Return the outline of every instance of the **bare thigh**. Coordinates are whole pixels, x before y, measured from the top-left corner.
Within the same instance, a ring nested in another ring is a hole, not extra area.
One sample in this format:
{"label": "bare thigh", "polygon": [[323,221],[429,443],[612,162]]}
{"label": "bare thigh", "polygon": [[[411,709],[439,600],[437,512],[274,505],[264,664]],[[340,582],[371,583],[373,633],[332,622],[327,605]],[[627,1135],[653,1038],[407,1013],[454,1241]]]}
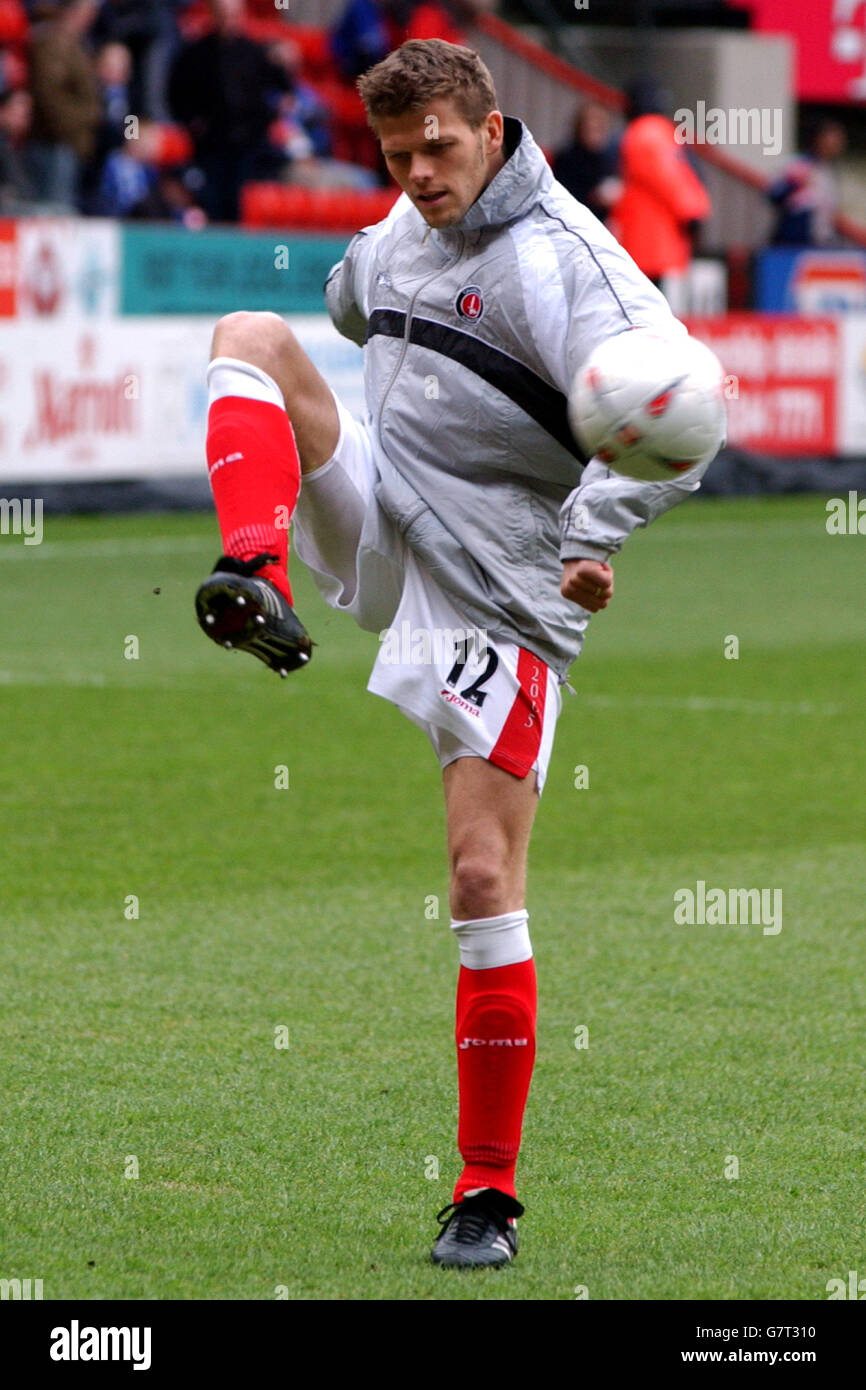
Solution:
{"label": "bare thigh", "polygon": [[471,920],[516,911],[525,905],[527,857],[530,837],[538,802],[535,772],[522,780],[481,758],[463,757],[448,765],[443,772],[450,869],[451,915],[458,920]]}
{"label": "bare thigh", "polygon": [[340,430],[338,413],[332,392],[288,325],[278,315],[268,312],[240,311],[225,316],[218,321],[213,336],[212,357],[233,357],[260,368],[273,378],[281,391],[296,440],[303,473],[310,473],[328,462],[336,451]]}

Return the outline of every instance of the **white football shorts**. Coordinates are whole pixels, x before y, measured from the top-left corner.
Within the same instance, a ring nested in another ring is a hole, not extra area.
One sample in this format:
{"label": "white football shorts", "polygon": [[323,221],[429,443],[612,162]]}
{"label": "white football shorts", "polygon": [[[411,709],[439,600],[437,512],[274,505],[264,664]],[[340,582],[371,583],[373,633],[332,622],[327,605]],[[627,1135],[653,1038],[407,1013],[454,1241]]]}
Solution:
{"label": "white football shorts", "polygon": [[523,779],[534,770],[539,794],[546,778],[561,701],[558,678],[540,658],[516,644],[468,625],[450,598],[417,560],[375,498],[376,468],[369,428],[351,415],[334,393],[340,421],[340,435],[334,456],[320,469],[303,479],[294,522],[294,546],[331,608],[350,613],[362,627],[379,633],[380,646],[367,689],[393,703],[428,735],[443,768],[460,757],[479,756]]}

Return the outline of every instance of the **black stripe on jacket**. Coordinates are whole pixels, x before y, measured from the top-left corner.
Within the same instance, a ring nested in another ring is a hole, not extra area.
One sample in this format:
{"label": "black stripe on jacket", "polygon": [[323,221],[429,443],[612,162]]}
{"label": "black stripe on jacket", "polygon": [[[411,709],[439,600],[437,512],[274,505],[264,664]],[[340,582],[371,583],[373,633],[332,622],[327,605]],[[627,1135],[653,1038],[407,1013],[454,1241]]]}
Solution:
{"label": "black stripe on jacket", "polygon": [[[565,449],[582,463],[589,461],[573,436],[568,420],[566,396],[508,354],[463,331],[429,319],[413,317],[410,332],[411,342],[447,357],[468,369],[508,397],[553,437]],[[406,315],[400,310],[376,309],[370,314],[365,342],[377,334],[399,339],[405,335]]]}

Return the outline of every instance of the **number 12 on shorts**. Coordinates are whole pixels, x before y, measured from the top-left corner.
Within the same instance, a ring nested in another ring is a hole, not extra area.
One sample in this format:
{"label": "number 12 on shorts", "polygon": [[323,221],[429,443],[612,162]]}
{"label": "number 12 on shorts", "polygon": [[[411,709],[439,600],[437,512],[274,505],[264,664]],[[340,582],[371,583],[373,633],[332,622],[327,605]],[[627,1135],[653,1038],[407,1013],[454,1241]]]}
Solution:
{"label": "number 12 on shorts", "polygon": [[[499,664],[499,657],[495,650],[488,646],[486,666],[480,675],[469,685],[458,692],[461,698],[481,708],[489,692],[482,688],[493,676]],[[446,678],[446,684],[456,689],[468,662],[468,640],[464,638],[457,645],[456,659]]]}

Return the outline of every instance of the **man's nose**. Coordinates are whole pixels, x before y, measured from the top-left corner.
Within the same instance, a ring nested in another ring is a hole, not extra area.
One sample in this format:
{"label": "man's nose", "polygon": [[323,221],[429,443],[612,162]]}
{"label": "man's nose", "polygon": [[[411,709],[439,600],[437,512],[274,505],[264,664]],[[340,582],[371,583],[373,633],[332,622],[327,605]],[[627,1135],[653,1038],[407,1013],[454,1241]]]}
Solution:
{"label": "man's nose", "polygon": [[431,179],[433,172],[432,162],[428,155],[415,154],[412,159],[410,169],[410,177],[413,182],[417,184],[423,184]]}

